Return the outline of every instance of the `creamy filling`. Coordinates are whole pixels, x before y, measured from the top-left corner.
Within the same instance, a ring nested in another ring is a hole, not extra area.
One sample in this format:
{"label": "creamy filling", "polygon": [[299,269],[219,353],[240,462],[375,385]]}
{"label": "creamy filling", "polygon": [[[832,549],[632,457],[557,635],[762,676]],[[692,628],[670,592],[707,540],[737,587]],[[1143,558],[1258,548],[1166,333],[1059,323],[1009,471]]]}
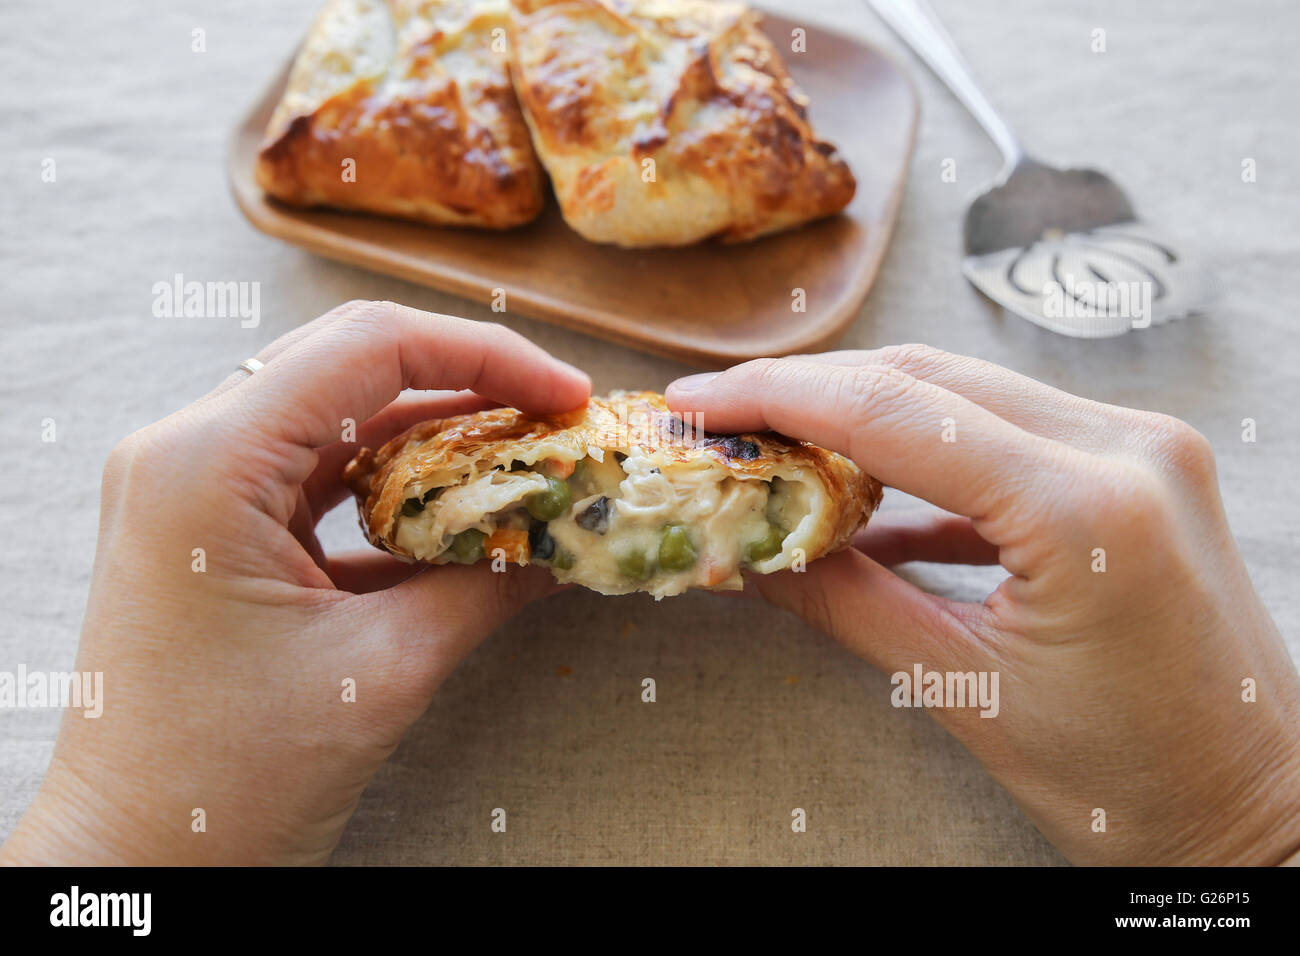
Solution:
{"label": "creamy filling", "polygon": [[554,459],[528,464],[517,462],[466,478],[455,486],[409,487],[395,529],[395,544],[418,559],[438,563],[468,563],[485,558],[548,565],[557,578],[614,594],[646,589],[657,597],[679,594],[690,587],[741,588],[743,567],[765,572],[789,566],[791,547],[807,534],[816,502],[806,483],[794,480],[738,478],[711,456],[684,462],[658,458],[636,448],[626,453],[591,455],[573,463]]}

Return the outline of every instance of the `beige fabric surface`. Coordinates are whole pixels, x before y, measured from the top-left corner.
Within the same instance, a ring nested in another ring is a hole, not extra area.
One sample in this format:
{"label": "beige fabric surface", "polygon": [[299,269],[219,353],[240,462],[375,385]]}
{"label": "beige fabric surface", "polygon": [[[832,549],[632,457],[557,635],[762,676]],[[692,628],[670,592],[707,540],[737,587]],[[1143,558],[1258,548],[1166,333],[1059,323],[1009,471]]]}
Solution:
{"label": "beige fabric surface", "polygon": [[[222,171],[226,134],[308,27],[317,1],[111,4],[49,2],[0,6],[4,147],[0,231],[5,369],[0,392],[0,669],[71,669],[93,556],[100,468],[114,441],[197,397],[272,338],[348,298],[392,298],[421,308],[491,319],[485,306],[325,261],[256,233],[232,205]],[[888,681],[787,614],[715,596],[605,598],[581,590],[555,598],[498,632],[455,674],[366,795],[335,856],[335,863],[919,863],[1058,864],[1064,861],[966,752],[920,712],[891,709]],[[1147,218],[1217,261],[1226,294],[1211,316],[1109,342],[1069,341],[997,313],[959,275],[959,221],[968,195],[999,166],[993,147],[935,81],[914,65],[924,117],[897,233],[878,284],[843,344],[866,347],[913,340],[983,357],[1091,398],[1167,411],[1198,426],[1216,446],[1226,505],[1256,585],[1297,654],[1300,594],[1294,586],[1300,518],[1290,480],[1299,466],[1296,340],[1300,222],[1298,7],[1264,0],[1054,3],[1025,0],[934,0],[993,100],[1043,158],[1111,170]],[[10,831],[37,787],[56,734],[57,712],[0,710],[0,835]],[[509,314],[503,321],[595,375],[596,388],[661,388],[684,367]],[[190,279],[261,282],[263,323],[241,330],[236,320],[153,318],[151,286],[180,272]],[[898,47],[863,5],[828,0],[770,4]],[[905,573],[944,595],[980,600],[1000,578],[995,571],[913,566]],[[328,548],[360,545],[350,506],[327,516],[322,534]],[[59,442],[39,442],[44,417],[59,422]],[[658,703],[640,703],[641,679],[657,680]],[[793,807],[808,810],[808,833],[790,832]],[[1239,440],[1243,417],[1258,421],[1258,443]],[[490,832],[495,807],[509,812],[508,834]],[[57,159],[57,183],[40,181],[43,158]],[[1093,29],[1106,29],[1108,53],[1090,52]],[[1241,161],[1256,159],[1258,182],[1242,183]],[[193,29],[206,30],[206,53],[190,52]],[[957,160],[957,183],[939,178],[946,157]]]}

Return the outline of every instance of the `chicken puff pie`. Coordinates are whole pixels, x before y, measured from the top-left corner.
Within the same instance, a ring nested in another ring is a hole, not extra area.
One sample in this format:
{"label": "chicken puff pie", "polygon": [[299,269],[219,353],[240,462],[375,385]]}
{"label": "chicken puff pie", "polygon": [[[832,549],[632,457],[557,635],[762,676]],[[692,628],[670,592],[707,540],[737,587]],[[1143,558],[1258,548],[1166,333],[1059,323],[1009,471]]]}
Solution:
{"label": "chicken puff pie", "polygon": [[512,0],[511,73],[536,150],[549,173],[566,222],[588,240],[625,246],[684,245],[715,236],[729,242],[748,239],[838,212],[852,200],[855,178],[834,147],[818,139],[808,121],[806,97],[796,86],[771,41],[758,29],[758,16],[742,4],[725,0]]}
{"label": "chicken puff pie", "polygon": [[657,392],[615,392],[569,414],[536,418],[507,407],[418,424],[375,451],[364,449],[347,465],[343,477],[357,498],[362,526],[372,544],[407,560],[439,564],[488,560],[548,566],[556,578],[612,595],[644,590],[660,599],[692,588],[739,589],[742,569],[764,574],[793,567],[842,548],[881,502],[882,485],[839,454],[773,433],[715,436],[672,414]]}
{"label": "chicken puff pie", "polygon": [[330,0],[307,37],[293,66],[286,89],[268,124],[256,169],[257,181],[272,196],[295,205],[324,205],[445,224],[505,228],[532,221],[543,208],[545,181],[508,78],[507,0]]}

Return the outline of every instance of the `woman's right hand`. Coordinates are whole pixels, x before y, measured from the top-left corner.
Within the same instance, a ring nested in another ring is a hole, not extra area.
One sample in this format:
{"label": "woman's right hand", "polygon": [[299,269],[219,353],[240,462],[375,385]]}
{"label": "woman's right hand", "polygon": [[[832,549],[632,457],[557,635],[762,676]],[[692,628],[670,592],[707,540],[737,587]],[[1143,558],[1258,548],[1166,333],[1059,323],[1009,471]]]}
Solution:
{"label": "woman's right hand", "polygon": [[[1280,634],[1254,591],[1227,525],[1208,441],[1174,418],[1086,401],[985,362],[915,346],[748,362],[720,374],[693,376],[670,385],[667,398],[674,410],[702,413],[710,431],[770,429],[836,449],[885,482],[945,509],[919,518],[913,511],[879,514],[851,548],[792,572],[752,579],[764,597],[797,613],[885,672],[998,672],[1000,699],[996,717],[984,719],[976,708],[934,709],[933,716],[979,758],[1051,841],[1076,863],[1149,864],[1275,864],[1296,858],[1300,843],[1300,681]],[[910,560],[1001,564],[1011,575],[979,606],[925,594],[884,565]]]}

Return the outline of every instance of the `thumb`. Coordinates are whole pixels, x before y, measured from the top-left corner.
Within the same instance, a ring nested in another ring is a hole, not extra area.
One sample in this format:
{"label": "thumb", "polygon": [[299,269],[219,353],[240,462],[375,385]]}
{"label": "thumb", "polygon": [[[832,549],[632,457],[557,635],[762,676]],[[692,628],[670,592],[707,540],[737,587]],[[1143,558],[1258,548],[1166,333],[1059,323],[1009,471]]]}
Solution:
{"label": "thumb", "polygon": [[943,668],[977,655],[979,642],[960,615],[960,606],[922,591],[858,551],[847,549],[811,562],[803,572],[786,571],[768,575],[754,575],[749,579],[767,601],[791,611],[879,669],[887,673],[911,669],[916,662]]}
{"label": "thumb", "polygon": [[468,565],[432,566],[396,586],[357,598],[371,605],[372,620],[378,619],[373,632],[382,645],[379,651],[389,666],[403,671],[393,676],[404,682],[409,681],[430,697],[463,659],[498,627],[530,603],[559,589],[552,575],[544,567],[507,565],[503,571],[493,571],[489,561]]}

